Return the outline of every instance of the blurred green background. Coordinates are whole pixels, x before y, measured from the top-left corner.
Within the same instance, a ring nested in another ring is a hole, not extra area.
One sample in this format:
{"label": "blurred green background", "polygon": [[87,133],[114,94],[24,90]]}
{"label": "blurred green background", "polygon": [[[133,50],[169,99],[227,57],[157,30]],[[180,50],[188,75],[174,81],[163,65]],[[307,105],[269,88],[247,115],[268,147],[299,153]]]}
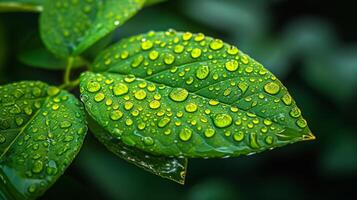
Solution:
{"label": "blurred green background", "polygon": [[[309,123],[310,128],[317,137],[315,141],[295,144],[252,156],[226,159],[198,160],[190,160],[185,187],[157,177],[121,160],[106,150],[89,134],[82,150],[74,162],[54,186],[47,191],[41,199],[102,199],[106,200],[119,199],[127,200],[144,199],[186,199],[190,200],[271,199],[337,199],[356,196],[355,185],[357,178],[357,125],[355,116],[357,95],[357,30],[355,23],[357,15],[353,1],[340,1],[328,2],[321,0],[310,1],[306,0],[293,1],[283,0],[171,0],[145,8],[113,34],[113,42],[121,38],[151,30],[164,30],[171,28],[181,31],[203,32],[208,35],[220,38],[229,43],[234,44],[270,69],[289,89]],[[39,49],[43,48],[38,35],[38,13],[0,13],[0,84],[23,80],[32,80],[37,79],[54,84],[60,84],[62,79],[62,71],[48,71],[38,68],[33,68],[26,57],[31,49]],[[90,59],[110,38],[85,53]]]}

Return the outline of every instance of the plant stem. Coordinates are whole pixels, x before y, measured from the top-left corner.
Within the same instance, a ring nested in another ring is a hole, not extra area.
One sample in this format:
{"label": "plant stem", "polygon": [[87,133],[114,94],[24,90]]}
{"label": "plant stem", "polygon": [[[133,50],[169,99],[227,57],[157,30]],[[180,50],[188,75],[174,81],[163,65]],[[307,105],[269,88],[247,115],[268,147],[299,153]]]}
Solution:
{"label": "plant stem", "polygon": [[64,83],[65,85],[71,82],[70,78],[71,74],[71,69],[73,65],[74,59],[73,57],[69,57],[68,60],[67,65],[65,70],[64,79]]}
{"label": "plant stem", "polygon": [[65,83],[58,87],[61,89],[65,89],[70,90],[74,88],[79,85],[80,81],[79,77],[78,79],[74,80],[75,81],[71,81],[67,83]]}

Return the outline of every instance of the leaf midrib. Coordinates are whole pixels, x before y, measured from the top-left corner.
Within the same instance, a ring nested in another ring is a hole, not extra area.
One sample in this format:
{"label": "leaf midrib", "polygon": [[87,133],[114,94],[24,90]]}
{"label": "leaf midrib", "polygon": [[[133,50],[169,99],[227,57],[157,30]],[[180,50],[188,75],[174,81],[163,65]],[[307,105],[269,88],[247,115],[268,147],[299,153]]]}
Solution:
{"label": "leaf midrib", "polygon": [[[35,114],[31,117],[27,123],[22,127],[20,131],[17,135],[9,145],[0,156],[0,160],[2,160],[4,156],[14,144],[17,140],[22,133],[23,135],[23,133],[26,129],[38,115],[41,111],[43,107],[44,106],[41,106],[41,108],[37,110]],[[49,96],[47,96],[44,101],[42,105],[46,105],[48,98],[49,100]]]}

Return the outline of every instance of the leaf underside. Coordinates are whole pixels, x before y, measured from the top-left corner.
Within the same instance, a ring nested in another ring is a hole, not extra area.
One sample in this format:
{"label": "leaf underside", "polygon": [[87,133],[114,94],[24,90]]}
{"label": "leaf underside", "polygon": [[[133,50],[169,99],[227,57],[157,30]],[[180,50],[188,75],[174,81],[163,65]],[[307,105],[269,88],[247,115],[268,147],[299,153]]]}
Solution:
{"label": "leaf underside", "polygon": [[55,54],[62,57],[77,56],[105,36],[123,24],[139,10],[143,6],[144,0],[102,0],[92,1],[80,0],[76,1],[68,0],[51,0],[44,3],[44,10],[41,14],[40,19],[40,26],[41,36],[47,48]]}
{"label": "leaf underside", "polygon": [[300,110],[286,89],[277,78],[260,64],[233,46],[225,43],[218,39],[207,37],[202,34],[182,33],[171,30],[164,32],[151,32],[125,39],[112,46],[98,56],[93,66],[92,72],[81,74],[81,89],[82,99],[89,114],[113,137],[120,137],[124,144],[155,155],[194,158],[230,157],[255,153],[303,140],[314,139]]}
{"label": "leaf underside", "polygon": [[106,148],[115,154],[119,157],[147,171],[157,175],[174,181],[184,185],[187,168],[188,159],[184,158],[174,158],[155,156],[137,149],[135,147],[131,147],[124,144],[120,141],[120,137],[113,137],[94,120],[89,116],[87,117],[90,129],[99,141],[106,146]]}
{"label": "leaf underside", "polygon": [[87,129],[83,109],[79,101],[72,95],[55,87],[50,86],[38,81],[24,81],[21,82],[0,86],[0,199],[35,199],[51,186],[65,170],[77,154],[83,142]]}

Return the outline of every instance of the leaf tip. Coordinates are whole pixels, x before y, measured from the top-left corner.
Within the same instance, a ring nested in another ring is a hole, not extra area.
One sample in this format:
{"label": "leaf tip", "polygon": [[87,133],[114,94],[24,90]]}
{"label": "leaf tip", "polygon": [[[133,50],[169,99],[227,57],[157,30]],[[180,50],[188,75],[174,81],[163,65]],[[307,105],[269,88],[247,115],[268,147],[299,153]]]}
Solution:
{"label": "leaf tip", "polygon": [[316,138],[315,134],[314,136],[310,131],[308,134],[301,136],[303,137],[303,141],[315,140]]}

